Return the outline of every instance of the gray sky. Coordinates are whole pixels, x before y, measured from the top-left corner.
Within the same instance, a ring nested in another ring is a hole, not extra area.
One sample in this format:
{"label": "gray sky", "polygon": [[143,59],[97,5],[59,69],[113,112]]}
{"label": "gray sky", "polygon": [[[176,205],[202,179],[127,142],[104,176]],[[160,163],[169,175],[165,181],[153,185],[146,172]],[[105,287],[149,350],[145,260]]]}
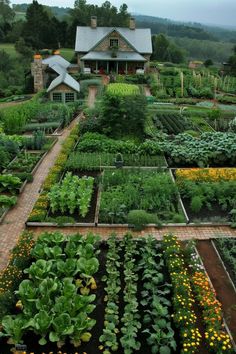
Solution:
{"label": "gray sky", "polygon": [[[112,4],[119,8],[122,3],[127,3],[129,12],[134,12],[140,14],[148,15],[173,19],[175,20],[198,22],[214,24],[231,25],[236,26],[236,21],[235,17],[236,13],[236,0],[196,0],[198,1],[190,0],[126,0],[109,0]],[[73,7],[74,3],[74,0],[38,0],[39,3],[51,6]],[[12,0],[11,3],[31,3],[31,0]],[[91,3],[101,5],[105,0],[100,1],[96,0],[91,1],[87,0],[87,3]]]}

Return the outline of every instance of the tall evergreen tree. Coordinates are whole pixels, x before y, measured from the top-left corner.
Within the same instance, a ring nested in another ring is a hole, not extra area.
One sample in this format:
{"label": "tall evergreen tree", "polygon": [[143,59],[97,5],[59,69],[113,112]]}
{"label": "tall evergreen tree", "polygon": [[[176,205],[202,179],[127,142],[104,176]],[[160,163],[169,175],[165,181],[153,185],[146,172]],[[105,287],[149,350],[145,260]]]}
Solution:
{"label": "tall evergreen tree", "polygon": [[9,0],[0,0],[0,41],[4,41],[7,34],[11,29],[12,24],[15,14],[13,10],[11,9]]}
{"label": "tall evergreen tree", "polygon": [[27,45],[35,49],[41,49],[47,47],[51,48],[55,48],[58,46],[57,39],[57,35],[54,24],[52,20],[43,6],[38,3],[37,0],[33,0],[33,3],[27,8],[26,17],[26,21],[24,26],[22,35]]}

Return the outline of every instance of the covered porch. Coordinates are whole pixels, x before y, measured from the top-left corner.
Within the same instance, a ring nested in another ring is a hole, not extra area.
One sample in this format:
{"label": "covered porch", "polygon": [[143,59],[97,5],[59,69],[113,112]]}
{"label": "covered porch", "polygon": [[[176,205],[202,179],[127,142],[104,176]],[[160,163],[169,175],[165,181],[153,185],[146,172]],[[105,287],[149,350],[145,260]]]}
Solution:
{"label": "covered porch", "polygon": [[145,63],[148,61],[138,53],[132,52],[117,52],[115,57],[111,56],[111,52],[90,52],[81,58],[81,67],[82,71],[94,73],[99,74],[107,74],[111,73],[122,74],[135,74],[137,71],[141,73],[145,71]]}

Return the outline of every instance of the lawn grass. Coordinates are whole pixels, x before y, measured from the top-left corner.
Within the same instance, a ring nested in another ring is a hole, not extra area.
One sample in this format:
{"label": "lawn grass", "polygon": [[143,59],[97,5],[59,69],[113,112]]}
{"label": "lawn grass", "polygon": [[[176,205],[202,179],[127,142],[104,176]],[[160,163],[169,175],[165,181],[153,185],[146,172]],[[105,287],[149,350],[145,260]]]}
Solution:
{"label": "lawn grass", "polygon": [[75,53],[74,49],[70,48],[61,48],[60,50],[61,56],[63,56],[66,60],[71,61]]}
{"label": "lawn grass", "polygon": [[[14,46],[14,43],[1,43],[0,46],[0,50],[3,50],[7,52],[12,58],[16,58],[18,54],[17,53]],[[66,60],[71,61],[73,57],[74,53],[74,49],[70,48],[61,48],[60,51],[61,54]]]}

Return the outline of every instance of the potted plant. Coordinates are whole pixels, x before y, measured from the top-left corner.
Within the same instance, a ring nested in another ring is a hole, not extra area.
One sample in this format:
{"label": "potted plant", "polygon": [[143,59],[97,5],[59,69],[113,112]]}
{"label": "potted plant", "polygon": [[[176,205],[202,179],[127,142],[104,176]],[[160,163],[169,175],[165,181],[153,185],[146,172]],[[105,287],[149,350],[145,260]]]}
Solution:
{"label": "potted plant", "polygon": [[123,157],[121,153],[117,153],[114,163],[117,169],[118,168],[122,168],[124,164],[124,162]]}

